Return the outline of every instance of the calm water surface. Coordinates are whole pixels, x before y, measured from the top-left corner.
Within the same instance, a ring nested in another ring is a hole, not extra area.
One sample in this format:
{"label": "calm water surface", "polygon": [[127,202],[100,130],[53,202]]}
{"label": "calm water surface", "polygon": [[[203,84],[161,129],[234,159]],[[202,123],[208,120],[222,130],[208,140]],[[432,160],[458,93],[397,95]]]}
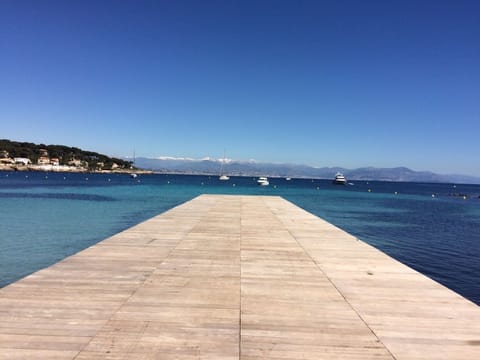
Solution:
{"label": "calm water surface", "polygon": [[203,193],[224,194],[278,195],[342,228],[480,305],[480,185],[429,184],[355,181],[354,185],[336,186],[326,180],[270,179],[270,187],[258,187],[253,177],[232,177],[228,182],[221,182],[214,176],[141,175],[135,180],[127,175],[0,172],[0,287],[4,286],[81,250],[107,237]]}

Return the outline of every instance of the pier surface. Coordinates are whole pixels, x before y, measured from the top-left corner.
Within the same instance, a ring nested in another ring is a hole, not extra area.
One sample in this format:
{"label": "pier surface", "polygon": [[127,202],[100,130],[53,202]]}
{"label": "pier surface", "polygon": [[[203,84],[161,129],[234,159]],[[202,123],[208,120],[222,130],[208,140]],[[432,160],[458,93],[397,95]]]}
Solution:
{"label": "pier surface", "polygon": [[374,359],[480,359],[480,307],[332,225],[278,197],[204,195],[107,239],[46,269],[37,272],[0,290],[0,359],[143,360],[166,359],[277,359],[349,359],[353,360]]}

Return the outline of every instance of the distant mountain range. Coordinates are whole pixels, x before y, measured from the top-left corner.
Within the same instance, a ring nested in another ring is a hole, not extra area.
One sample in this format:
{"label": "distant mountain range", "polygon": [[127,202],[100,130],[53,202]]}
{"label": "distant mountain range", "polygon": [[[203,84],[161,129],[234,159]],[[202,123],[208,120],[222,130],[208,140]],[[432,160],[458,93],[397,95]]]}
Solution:
{"label": "distant mountain range", "polygon": [[339,167],[324,167],[318,168],[305,165],[289,164],[260,163],[253,161],[238,161],[207,158],[203,159],[177,158],[164,157],[160,158],[136,158],[135,163],[136,167],[160,172],[194,174],[202,174],[215,175],[219,174],[222,162],[224,162],[224,170],[228,175],[237,176],[259,176],[282,177],[313,178],[333,179],[337,172],[343,173],[348,180],[375,180],[384,181],[462,183],[480,184],[480,178],[466,175],[442,175],[426,171],[415,171],[405,167],[385,168],[366,167],[354,169],[347,169]]}

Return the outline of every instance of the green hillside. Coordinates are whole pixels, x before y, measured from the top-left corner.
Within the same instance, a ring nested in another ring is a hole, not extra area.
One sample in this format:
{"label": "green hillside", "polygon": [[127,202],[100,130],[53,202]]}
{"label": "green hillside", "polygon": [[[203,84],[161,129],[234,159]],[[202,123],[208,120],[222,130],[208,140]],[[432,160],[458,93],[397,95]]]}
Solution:
{"label": "green hillside", "polygon": [[59,161],[59,165],[70,165],[74,162],[80,163],[85,167],[89,169],[95,169],[110,170],[115,163],[119,169],[130,169],[132,166],[132,162],[116,158],[110,157],[106,155],[95,152],[83,150],[75,147],[71,147],[63,145],[53,145],[37,144],[26,142],[17,142],[4,139],[0,139],[0,157],[19,158],[28,158],[33,164],[37,164],[40,157],[45,156],[51,159],[57,158]]}

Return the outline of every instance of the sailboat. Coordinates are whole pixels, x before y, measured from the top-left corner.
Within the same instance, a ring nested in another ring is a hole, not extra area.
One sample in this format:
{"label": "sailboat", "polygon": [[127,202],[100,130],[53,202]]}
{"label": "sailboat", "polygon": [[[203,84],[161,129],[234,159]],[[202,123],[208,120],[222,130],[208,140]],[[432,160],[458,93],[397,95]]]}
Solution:
{"label": "sailboat", "polygon": [[[133,161],[131,167],[133,170],[135,167],[135,162],[136,158],[135,149],[133,151]],[[136,173],[132,172],[131,174],[130,172],[130,177],[132,178],[136,178],[139,176]]]}
{"label": "sailboat", "polygon": [[222,160],[221,161],[221,167],[219,179],[221,181],[226,181],[230,179],[230,177],[228,175],[224,174],[223,167],[224,169],[225,157],[225,152],[224,150],[224,155]]}

